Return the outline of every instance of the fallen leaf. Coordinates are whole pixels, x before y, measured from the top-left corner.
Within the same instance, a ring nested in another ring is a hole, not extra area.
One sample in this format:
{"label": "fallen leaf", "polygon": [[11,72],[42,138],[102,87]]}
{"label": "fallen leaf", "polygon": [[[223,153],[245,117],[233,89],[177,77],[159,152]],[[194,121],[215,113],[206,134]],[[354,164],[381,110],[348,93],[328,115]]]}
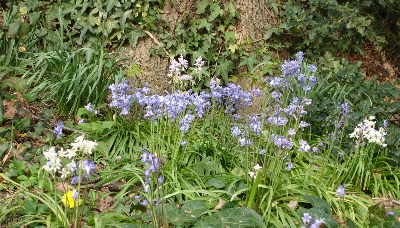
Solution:
{"label": "fallen leaf", "polygon": [[57,182],[56,185],[56,189],[62,192],[63,193],[68,192],[66,191],[72,190],[72,187],[67,183],[63,183]]}
{"label": "fallen leaf", "polygon": [[104,199],[105,198],[98,198],[96,201],[96,203],[100,211],[100,212],[104,212],[104,211],[108,210],[113,207],[115,200],[115,199],[109,196],[108,197]]}
{"label": "fallen leaf", "polygon": [[16,113],[16,111],[18,110],[13,107],[7,107],[6,112],[5,110],[4,114],[7,118],[8,119],[13,119]]}
{"label": "fallen leaf", "polygon": [[293,209],[295,209],[297,207],[298,201],[297,200],[293,200],[291,201],[286,205],[289,207]]}

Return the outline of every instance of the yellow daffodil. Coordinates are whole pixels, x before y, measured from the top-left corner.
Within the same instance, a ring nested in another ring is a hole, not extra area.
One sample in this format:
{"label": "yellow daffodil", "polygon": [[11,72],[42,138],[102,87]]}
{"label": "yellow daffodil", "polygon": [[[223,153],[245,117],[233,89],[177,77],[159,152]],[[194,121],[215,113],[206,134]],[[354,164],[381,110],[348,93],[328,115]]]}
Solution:
{"label": "yellow daffodil", "polygon": [[78,191],[74,190],[73,191],[69,191],[62,196],[62,202],[67,206],[65,207],[74,208],[76,206],[77,206],[81,205],[82,201],[83,200],[79,199],[79,195]]}

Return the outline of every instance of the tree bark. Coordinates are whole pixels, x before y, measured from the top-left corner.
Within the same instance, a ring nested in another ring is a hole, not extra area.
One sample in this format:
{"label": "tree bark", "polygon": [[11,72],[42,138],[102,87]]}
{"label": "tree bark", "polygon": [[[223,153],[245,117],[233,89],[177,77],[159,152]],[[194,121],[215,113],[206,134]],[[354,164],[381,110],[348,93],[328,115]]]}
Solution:
{"label": "tree bark", "polygon": [[[267,25],[275,27],[279,26],[280,20],[271,9],[268,8],[266,4],[270,2],[276,2],[276,0],[236,0],[234,3],[235,7],[240,10],[240,20],[234,30],[239,34],[238,44],[244,43],[248,37],[254,41],[251,45],[258,46],[263,42],[268,42],[263,39]],[[140,77],[140,82],[147,82],[154,92],[159,93],[166,91],[171,91],[170,84],[168,84],[169,79],[167,76],[170,59],[168,57],[150,56],[149,49],[152,47],[157,47],[157,34],[153,34],[154,37],[147,36],[139,39],[135,50],[130,50],[126,55],[141,64],[142,75]],[[173,32],[177,23],[181,22],[185,16],[196,18],[196,4],[201,0],[180,0],[173,4],[171,0],[165,5],[163,19],[169,26],[169,32]],[[244,67],[238,68],[238,76],[240,83],[247,88],[251,87],[249,80],[240,76],[247,72]],[[222,5],[232,1],[226,0],[222,0]]]}

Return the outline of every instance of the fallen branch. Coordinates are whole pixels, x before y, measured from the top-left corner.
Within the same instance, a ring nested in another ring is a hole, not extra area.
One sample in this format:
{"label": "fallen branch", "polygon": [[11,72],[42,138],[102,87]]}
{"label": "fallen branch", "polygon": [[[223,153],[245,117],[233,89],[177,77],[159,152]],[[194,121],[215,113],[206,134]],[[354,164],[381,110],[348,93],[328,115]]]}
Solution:
{"label": "fallen branch", "polygon": [[157,45],[162,46],[164,51],[169,58],[170,54],[166,49],[165,50],[164,44],[160,43],[156,37],[154,37],[152,33],[146,30],[141,30],[150,37]]}

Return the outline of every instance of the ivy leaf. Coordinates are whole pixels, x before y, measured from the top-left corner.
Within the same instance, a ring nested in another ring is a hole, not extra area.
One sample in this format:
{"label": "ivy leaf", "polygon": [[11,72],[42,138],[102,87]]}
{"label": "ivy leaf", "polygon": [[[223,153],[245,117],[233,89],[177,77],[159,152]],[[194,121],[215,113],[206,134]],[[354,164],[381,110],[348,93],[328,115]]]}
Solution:
{"label": "ivy leaf", "polygon": [[195,218],[199,218],[202,216],[203,212],[207,210],[208,209],[206,204],[201,200],[194,200],[186,203],[182,206],[181,210],[191,217]]}
{"label": "ivy leaf", "polygon": [[281,31],[281,30],[277,28],[273,28],[271,25],[267,25],[266,28],[266,32],[264,34],[263,38],[266,40],[270,39],[272,35],[272,34],[276,33],[274,34],[280,35]]}
{"label": "ivy leaf", "polygon": [[215,73],[217,76],[221,76],[224,82],[228,82],[229,78],[229,74],[234,68],[233,62],[224,58],[220,58],[215,62],[219,63],[215,66]]}
{"label": "ivy leaf", "polygon": [[231,16],[233,17],[237,11],[233,4],[231,3],[226,4],[224,6],[224,10],[227,11],[230,15]]}
{"label": "ivy leaf", "polygon": [[106,36],[109,36],[111,33],[113,29],[118,28],[118,22],[117,20],[113,20],[109,19],[105,22],[103,34]]}
{"label": "ivy leaf", "polygon": [[135,28],[137,29],[134,29],[128,34],[129,42],[132,48],[135,49],[137,44],[138,38],[144,37],[145,35],[145,33],[139,28]]}
{"label": "ivy leaf", "polygon": [[208,32],[212,31],[213,27],[213,25],[212,24],[208,22],[206,18],[201,18],[203,19],[198,20],[199,26],[198,24],[198,29],[200,29],[205,28],[207,31]]}
{"label": "ivy leaf", "polygon": [[232,44],[234,45],[229,45],[227,49],[229,50],[233,53],[235,53],[236,49],[237,51],[238,45],[236,44]]}
{"label": "ivy leaf", "polygon": [[257,60],[256,55],[252,55],[248,57],[244,56],[241,57],[242,61],[240,62],[239,66],[246,66],[248,70],[248,71],[252,72],[252,69],[253,71],[255,65],[256,65],[258,61]]}
{"label": "ivy leaf", "polygon": [[121,6],[120,2],[117,0],[109,0],[108,2],[107,9],[106,7],[107,12],[111,12],[109,11],[116,6],[119,7]]}
{"label": "ivy leaf", "polygon": [[209,20],[210,22],[214,20],[219,16],[222,16],[224,14],[224,10],[220,8],[220,6],[216,3],[215,3],[210,6],[211,15],[210,13]]}
{"label": "ivy leaf", "polygon": [[206,0],[202,0],[204,1],[198,2],[198,4],[196,6],[197,10],[196,11],[197,14],[201,14],[204,13],[208,5],[209,7],[210,3],[210,2]]}

